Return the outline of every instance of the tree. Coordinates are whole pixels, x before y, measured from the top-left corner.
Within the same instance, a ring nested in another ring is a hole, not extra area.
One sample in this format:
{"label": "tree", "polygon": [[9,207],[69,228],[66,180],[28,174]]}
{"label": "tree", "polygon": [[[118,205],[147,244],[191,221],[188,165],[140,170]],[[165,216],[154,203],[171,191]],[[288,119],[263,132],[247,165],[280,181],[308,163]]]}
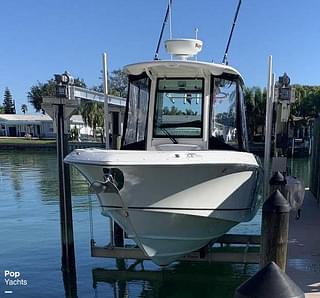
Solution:
{"label": "tree", "polygon": [[30,89],[27,96],[29,100],[29,101],[33,106],[37,113],[38,112],[42,111],[44,114],[44,110],[40,107],[43,101],[43,97],[46,96],[54,96],[55,92],[55,81],[52,79],[45,82],[47,83],[42,83],[38,82],[37,85],[33,85]]}
{"label": "tree", "polygon": [[[54,96],[55,94],[55,84],[56,86],[54,79],[50,79],[45,83],[38,82],[37,84],[32,86],[29,91],[27,96],[28,96],[29,101],[35,109],[37,113],[38,112],[40,111],[44,112],[42,108],[41,109],[41,105],[43,101],[43,97],[48,96]],[[74,78],[74,85],[79,87],[86,88],[86,85],[83,79],[78,78]]]}
{"label": "tree", "polygon": [[80,112],[83,119],[84,123],[92,128],[93,132],[93,137],[96,138],[96,132],[98,127],[104,127],[104,108],[102,103],[95,102],[89,101],[82,101],[80,107]]}
{"label": "tree", "polygon": [[22,104],[21,106],[21,110],[23,113],[24,115],[28,110],[28,108],[26,104]]}
{"label": "tree", "polygon": [[320,112],[320,86],[294,85],[295,90],[296,100],[294,104],[292,106],[292,114],[299,117],[304,117],[302,118],[307,119],[312,117],[316,117]]}
{"label": "tree", "polygon": [[[108,93],[111,95],[122,97],[126,97],[127,96],[128,86],[128,79],[127,75],[123,70],[119,69],[112,71],[110,76],[108,79]],[[103,84],[96,86],[91,89],[98,92],[103,92]]]}
{"label": "tree", "polygon": [[127,92],[128,80],[127,75],[123,70],[119,69],[112,71],[110,78],[110,94],[113,95],[122,97],[126,97],[127,96]]}
{"label": "tree", "polygon": [[165,106],[162,111],[163,116],[164,115],[168,115],[170,111],[168,107],[169,106]]}
{"label": "tree", "polygon": [[4,109],[2,105],[0,105],[0,114],[4,114]]}
{"label": "tree", "polygon": [[11,93],[8,87],[6,87],[4,94],[4,98],[3,105],[4,113],[7,114],[14,114],[16,113],[14,101],[13,101]]}
{"label": "tree", "polygon": [[252,139],[254,135],[257,135],[259,126],[264,131],[265,123],[266,100],[266,89],[262,89],[259,87],[254,87],[250,88],[246,88],[244,91],[244,96],[247,113],[247,121],[249,132],[250,139]]}
{"label": "tree", "polygon": [[246,118],[248,130],[248,136],[250,141],[252,140],[254,135],[255,129],[255,122],[253,118],[254,111],[255,107],[254,100],[254,93],[252,88],[247,88],[247,86],[244,90],[244,96],[246,111]]}

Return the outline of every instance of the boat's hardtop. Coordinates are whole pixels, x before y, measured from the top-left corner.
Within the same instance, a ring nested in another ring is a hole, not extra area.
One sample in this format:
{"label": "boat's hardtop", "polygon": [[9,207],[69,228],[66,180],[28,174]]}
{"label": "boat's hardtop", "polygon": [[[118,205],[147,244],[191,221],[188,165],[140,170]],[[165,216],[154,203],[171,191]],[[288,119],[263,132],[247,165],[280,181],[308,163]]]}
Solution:
{"label": "boat's hardtop", "polygon": [[86,149],[76,149],[65,158],[65,163],[76,164],[111,165],[117,166],[122,165],[176,165],[213,164],[236,165],[240,165],[257,168],[259,165],[253,154],[245,152],[229,151],[154,151],[110,150],[91,148]]}
{"label": "boat's hardtop", "polygon": [[217,76],[221,75],[224,73],[240,76],[239,77],[243,81],[241,74],[234,68],[224,64],[217,64],[208,62],[204,62],[192,60],[153,60],[155,61],[150,61],[127,65],[123,68],[127,73],[133,75],[137,75],[141,74],[145,72],[149,75],[156,75],[157,77],[176,76],[181,76],[182,73],[184,76],[197,77],[202,77],[205,75],[209,75],[211,74]]}

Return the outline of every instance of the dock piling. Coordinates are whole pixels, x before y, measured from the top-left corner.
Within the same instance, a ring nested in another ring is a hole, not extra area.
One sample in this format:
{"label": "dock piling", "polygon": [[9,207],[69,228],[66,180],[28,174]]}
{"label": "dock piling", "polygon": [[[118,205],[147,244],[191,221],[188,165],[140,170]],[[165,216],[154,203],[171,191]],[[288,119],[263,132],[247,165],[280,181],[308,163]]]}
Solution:
{"label": "dock piling", "polygon": [[64,158],[68,153],[68,135],[64,131],[64,108],[63,104],[59,104],[57,107],[57,153],[59,173],[59,184],[60,206],[60,217],[61,231],[62,253],[62,270],[70,272],[74,271],[75,265],[74,240],[73,233],[72,206],[71,195],[70,174],[69,165],[64,163]]}
{"label": "dock piling", "polygon": [[270,262],[273,261],[278,264],[282,271],[285,272],[287,257],[288,234],[289,226],[289,221],[290,205],[286,199],[279,190],[275,190],[269,197],[265,202],[263,206],[262,213],[262,221],[261,244],[261,265],[264,266]]}
{"label": "dock piling", "polygon": [[311,157],[311,161],[310,166],[311,164],[310,183],[310,189],[311,191],[314,195],[317,200],[318,205],[320,205],[320,175],[319,171],[320,165],[320,153],[319,155],[320,149],[320,116],[318,116],[318,117],[314,119],[314,125],[312,143]]}
{"label": "dock piling", "polygon": [[284,193],[284,187],[286,183],[286,180],[283,174],[279,171],[278,171],[274,173],[272,177],[271,177],[269,182],[270,186],[271,193],[272,193],[277,190],[280,190],[283,195]]}
{"label": "dock piling", "polygon": [[[118,112],[112,112],[112,148],[116,150],[119,150],[121,145],[119,136],[121,135],[120,130],[121,123],[120,122],[120,113]],[[113,225],[113,231],[112,236],[113,234],[114,239],[110,239],[113,240],[114,245],[118,247],[124,247],[124,232],[122,228],[113,220],[112,219]]]}
{"label": "dock piling", "polygon": [[60,219],[61,243],[61,269],[63,273],[63,277],[65,288],[65,293],[66,297],[76,297],[77,287],[76,267],[73,230],[72,208],[71,191],[70,172],[69,165],[64,163],[64,159],[68,153],[69,122],[71,113],[78,107],[80,101],[76,100],[70,99],[71,94],[70,87],[73,83],[73,78],[66,72],[60,75],[55,75],[56,87],[56,93],[54,97],[44,97],[43,99],[42,108],[53,118],[56,128],[58,173],[59,183],[59,197]]}
{"label": "dock piling", "polygon": [[305,297],[303,291],[293,282],[291,278],[280,269],[274,262],[271,262],[263,268],[248,280],[239,286],[235,291],[234,298],[267,298],[271,297],[294,298],[301,298]]}

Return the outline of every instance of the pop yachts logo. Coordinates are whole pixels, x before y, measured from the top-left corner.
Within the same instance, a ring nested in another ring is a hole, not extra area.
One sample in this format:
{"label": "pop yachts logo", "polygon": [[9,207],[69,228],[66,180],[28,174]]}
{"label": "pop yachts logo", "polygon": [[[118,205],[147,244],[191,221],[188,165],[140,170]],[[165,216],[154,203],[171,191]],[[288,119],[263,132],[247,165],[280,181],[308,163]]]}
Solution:
{"label": "pop yachts logo", "polygon": [[5,270],[4,273],[4,281],[6,286],[25,286],[29,283],[25,279],[21,278],[21,274],[19,271],[15,271]]}

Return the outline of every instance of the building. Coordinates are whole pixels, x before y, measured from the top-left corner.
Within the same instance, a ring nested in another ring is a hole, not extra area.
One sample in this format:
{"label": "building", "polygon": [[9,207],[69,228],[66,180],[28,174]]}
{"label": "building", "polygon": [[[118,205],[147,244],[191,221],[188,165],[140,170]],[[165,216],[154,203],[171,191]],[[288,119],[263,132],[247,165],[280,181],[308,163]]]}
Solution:
{"label": "building", "polygon": [[91,127],[85,124],[81,115],[72,115],[70,118],[70,128],[71,130],[75,128],[77,128],[79,132],[79,136],[83,135],[92,136],[93,136],[93,131]]}
{"label": "building", "polygon": [[[24,115],[12,114],[0,114],[0,136],[13,137],[23,137],[27,135],[38,138],[55,138],[56,136],[53,120],[49,115],[45,114]],[[81,135],[83,137],[93,136],[93,131],[91,127],[85,124],[83,120],[81,115],[72,115],[70,118],[70,129],[78,128],[79,134],[79,139]],[[110,121],[111,117],[109,117],[109,126],[111,129],[111,123]],[[121,120],[121,127],[122,123],[123,114]]]}
{"label": "building", "polygon": [[32,115],[5,114],[0,114],[0,136],[17,137],[23,137],[27,135],[31,135],[32,137],[47,138],[54,138],[55,134],[53,128],[53,122],[51,118],[47,115],[40,114]]}

